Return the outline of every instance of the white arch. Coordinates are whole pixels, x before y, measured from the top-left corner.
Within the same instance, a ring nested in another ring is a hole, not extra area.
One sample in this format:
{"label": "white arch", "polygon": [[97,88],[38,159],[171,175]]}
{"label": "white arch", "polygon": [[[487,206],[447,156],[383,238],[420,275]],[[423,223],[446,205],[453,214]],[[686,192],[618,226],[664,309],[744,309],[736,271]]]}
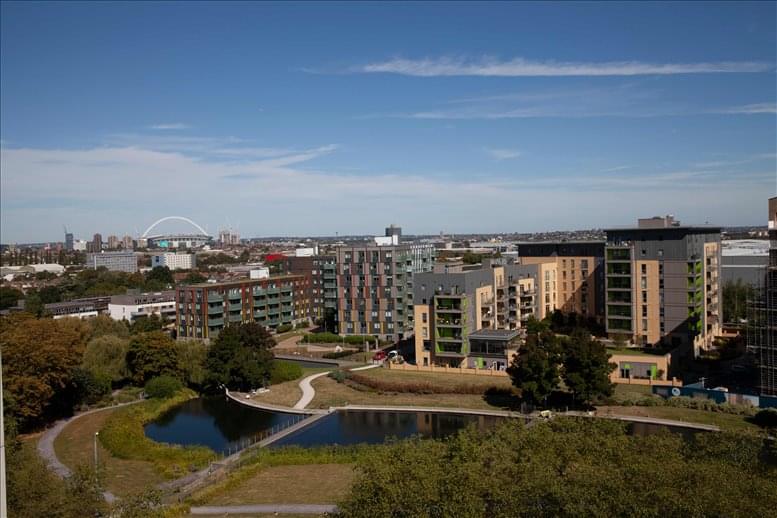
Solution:
{"label": "white arch", "polygon": [[207,236],[208,234],[203,228],[196,223],[190,219],[185,217],[179,216],[167,216],[169,217],[164,217],[158,220],[148,227],[142,235],[141,238],[146,238],[151,230],[159,224],[165,221],[172,220],[178,220],[186,222],[197,228],[201,233],[202,235]]}

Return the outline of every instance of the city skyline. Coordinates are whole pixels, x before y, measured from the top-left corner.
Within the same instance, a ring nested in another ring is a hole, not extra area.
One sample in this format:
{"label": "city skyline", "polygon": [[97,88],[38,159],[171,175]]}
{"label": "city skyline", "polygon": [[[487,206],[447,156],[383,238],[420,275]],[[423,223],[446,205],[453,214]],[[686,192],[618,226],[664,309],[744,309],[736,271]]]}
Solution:
{"label": "city skyline", "polygon": [[536,232],[630,225],[639,217],[672,213],[687,224],[762,225],[764,199],[774,195],[777,181],[776,35],[774,3],[708,4],[413,4],[295,4],[29,4],[2,3],[0,234],[2,243],[60,241],[62,224],[82,240],[95,233],[135,236],[156,219],[172,214],[190,217],[215,234],[219,227],[235,226],[244,237],[370,235],[393,220],[413,234]]}

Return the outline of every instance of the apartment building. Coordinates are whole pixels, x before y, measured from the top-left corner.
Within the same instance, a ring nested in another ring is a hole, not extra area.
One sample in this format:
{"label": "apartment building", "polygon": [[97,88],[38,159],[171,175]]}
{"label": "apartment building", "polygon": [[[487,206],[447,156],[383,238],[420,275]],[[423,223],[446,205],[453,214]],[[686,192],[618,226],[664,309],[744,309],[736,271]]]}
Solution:
{"label": "apartment building", "polygon": [[151,258],[151,264],[152,268],[157,267],[166,267],[172,270],[187,270],[196,268],[196,254],[176,253],[163,253],[161,254],[154,254]]}
{"label": "apartment building", "polygon": [[669,346],[692,345],[695,352],[711,343],[713,337],[720,332],[721,310],[719,287],[721,256],[720,227],[683,226],[671,216],[639,219],[637,227],[606,230],[607,241],[605,250],[606,330],[611,337],[620,336],[635,343],[646,346]]}
{"label": "apartment building", "polygon": [[134,273],[138,271],[137,260],[134,252],[102,252],[100,253],[88,253],[86,259],[86,267],[93,269],[104,267],[111,271],[121,271],[129,273]]}
{"label": "apartment building", "polygon": [[314,320],[328,320],[333,323],[335,318],[337,298],[336,271],[336,255],[310,255],[303,253],[291,257],[287,257],[284,261],[284,270],[287,274],[304,275],[308,280],[308,292],[307,297],[310,301],[310,317]]}
{"label": "apartment building", "polygon": [[131,323],[139,319],[145,318],[151,315],[158,315],[163,321],[174,320],[176,315],[176,293],[173,289],[168,291],[149,293],[129,292],[124,295],[119,295],[111,296],[108,306],[108,314],[115,320],[125,320]]}
{"label": "apartment building", "polygon": [[762,275],[753,300],[748,301],[748,317],[747,346],[749,351],[755,356],[758,366],[758,378],[757,385],[759,393],[763,395],[777,396],[777,197],[768,199],[768,231],[770,243],[768,265]]}
{"label": "apartment building", "polygon": [[520,264],[544,264],[553,265],[548,276],[556,276],[549,281],[557,283],[555,288],[555,299],[553,299],[553,290],[547,289],[548,298],[540,308],[540,319],[556,309],[566,313],[575,313],[586,318],[594,318],[603,322],[604,314],[604,253],[605,243],[601,240],[572,242],[543,242],[521,243],[517,245]]}
{"label": "apartment building", "polygon": [[415,274],[413,297],[416,363],[421,366],[431,365],[504,370],[517,350],[522,329],[531,316],[537,317],[542,295],[538,288],[543,282],[543,264],[524,265],[488,262],[476,270],[465,270],[462,266],[448,267],[440,264],[433,272]]}
{"label": "apartment building", "polygon": [[50,314],[55,319],[72,317],[77,318],[89,318],[97,316],[102,313],[107,312],[111,297],[109,296],[82,298],[64,302],[50,303],[44,305],[44,314]]}
{"label": "apartment building", "polygon": [[[336,324],[339,334],[350,335],[372,334],[390,340],[399,340],[413,334],[413,291],[414,275],[432,270],[436,251],[432,244],[400,244],[398,228],[392,226],[390,236],[375,238],[373,242],[338,246],[336,250],[336,271],[335,288],[337,292],[336,302],[325,295],[325,305],[335,303],[337,313]],[[325,279],[325,290],[332,290],[331,279]]]}
{"label": "apartment building", "polygon": [[193,338],[207,340],[216,337],[223,328],[231,323],[242,323],[255,322],[269,328],[274,329],[283,324],[294,324],[307,320],[310,313],[310,302],[308,296],[308,278],[302,275],[281,275],[258,279],[242,279],[230,282],[197,284],[176,288],[176,327],[179,338]]}

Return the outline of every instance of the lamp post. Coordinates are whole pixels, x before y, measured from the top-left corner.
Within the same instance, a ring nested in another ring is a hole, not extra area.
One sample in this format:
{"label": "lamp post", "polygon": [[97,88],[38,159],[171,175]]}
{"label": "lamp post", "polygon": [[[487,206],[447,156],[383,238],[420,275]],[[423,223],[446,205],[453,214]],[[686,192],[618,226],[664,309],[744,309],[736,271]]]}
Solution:
{"label": "lamp post", "polygon": [[98,466],[98,441],[99,431],[97,431],[94,435],[94,462],[95,474],[97,474]]}

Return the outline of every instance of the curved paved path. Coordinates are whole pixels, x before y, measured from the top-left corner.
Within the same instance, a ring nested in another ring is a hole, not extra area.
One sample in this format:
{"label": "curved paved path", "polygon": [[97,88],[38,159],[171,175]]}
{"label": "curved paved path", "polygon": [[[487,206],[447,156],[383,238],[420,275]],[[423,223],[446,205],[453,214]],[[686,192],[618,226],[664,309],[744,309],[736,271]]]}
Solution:
{"label": "curved paved path", "polygon": [[315,396],[315,391],[310,383],[315,379],[329,374],[329,371],[309,376],[300,381],[299,386],[303,393],[301,398],[297,402],[293,408],[298,410],[303,409],[312,401]]}
{"label": "curved paved path", "polygon": [[[111,406],[90,410],[56,422],[54,426],[47,430],[41,437],[38,442],[37,447],[38,453],[42,457],[48,468],[61,478],[65,478],[71,475],[72,471],[57,458],[54,446],[54,442],[63,429],[70,423],[82,417],[98,412],[121,407],[141,402],[143,400],[138,400]],[[105,499],[111,504],[118,498],[110,492],[106,491],[103,494]]]}

